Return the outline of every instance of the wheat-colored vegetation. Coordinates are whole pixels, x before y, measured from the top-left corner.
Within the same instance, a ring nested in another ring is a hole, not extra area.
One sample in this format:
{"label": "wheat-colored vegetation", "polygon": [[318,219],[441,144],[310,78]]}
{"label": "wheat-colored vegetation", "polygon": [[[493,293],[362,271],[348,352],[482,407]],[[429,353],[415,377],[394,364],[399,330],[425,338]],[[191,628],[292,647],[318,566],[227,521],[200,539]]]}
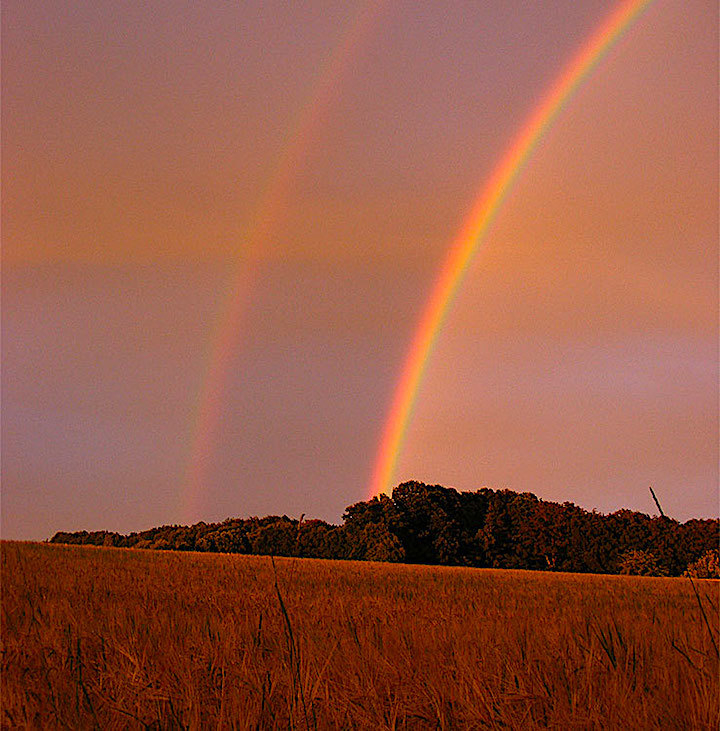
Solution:
{"label": "wheat-colored vegetation", "polygon": [[542,727],[622,729],[717,728],[718,719],[718,582],[695,580],[707,622],[689,580],[451,568],[293,559],[244,556],[179,553],[3,542],[2,548],[2,725],[11,728],[123,728],[518,729]]}

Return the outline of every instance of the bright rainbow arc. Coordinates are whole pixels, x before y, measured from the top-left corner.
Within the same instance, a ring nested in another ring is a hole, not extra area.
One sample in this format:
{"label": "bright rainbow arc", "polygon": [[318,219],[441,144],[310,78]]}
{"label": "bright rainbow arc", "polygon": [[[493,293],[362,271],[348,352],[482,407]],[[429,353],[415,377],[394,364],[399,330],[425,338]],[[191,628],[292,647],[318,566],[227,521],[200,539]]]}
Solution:
{"label": "bright rainbow arc", "polygon": [[262,249],[278,226],[292,182],[306,154],[323,114],[329,106],[339,81],[379,14],[386,0],[366,0],[355,14],[337,45],[320,69],[306,101],[297,114],[286,135],[286,145],[280,153],[258,202],[255,214],[247,230],[242,237],[244,246],[234,270],[210,340],[210,353],[196,404],[191,440],[191,452],[186,469],[180,508],[184,522],[190,522],[196,518],[198,496],[204,487],[222,412],[224,390],[240,336],[240,331],[251,297],[253,283],[259,266],[258,259]]}
{"label": "bright rainbow arc", "polygon": [[384,426],[367,497],[390,492],[391,483],[422,380],[439,333],[475,254],[490,228],[513,184],[529,159],[536,146],[564,106],[609,50],[654,0],[624,0],[609,16],[593,34],[552,85],[498,164],[481,192],[463,226],[452,244],[436,279],[417,326],[394,393],[388,417]]}

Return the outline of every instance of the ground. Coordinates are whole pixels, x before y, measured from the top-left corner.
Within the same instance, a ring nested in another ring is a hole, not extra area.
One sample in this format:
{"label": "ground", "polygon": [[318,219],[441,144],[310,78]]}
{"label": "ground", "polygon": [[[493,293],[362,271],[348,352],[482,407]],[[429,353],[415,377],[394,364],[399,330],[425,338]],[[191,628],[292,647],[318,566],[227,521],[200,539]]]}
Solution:
{"label": "ground", "polygon": [[696,594],[689,579],[586,575],[186,553],[2,542],[2,727],[36,728],[473,729],[515,728],[717,728],[720,703],[717,648],[720,583],[695,579]]}

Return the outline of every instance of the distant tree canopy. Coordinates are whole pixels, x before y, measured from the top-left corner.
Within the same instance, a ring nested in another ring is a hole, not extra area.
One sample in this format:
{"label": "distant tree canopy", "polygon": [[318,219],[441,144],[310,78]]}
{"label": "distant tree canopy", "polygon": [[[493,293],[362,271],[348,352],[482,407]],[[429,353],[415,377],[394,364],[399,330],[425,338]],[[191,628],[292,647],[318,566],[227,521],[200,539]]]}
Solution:
{"label": "distant tree canopy", "polygon": [[347,507],[340,527],[320,520],[300,521],[283,516],[227,520],[213,525],[202,522],[192,526],[165,526],[127,535],[103,531],[59,532],[50,540],[54,543],[302,557],[598,573],[622,573],[679,576],[686,571],[705,571],[706,556],[717,553],[719,519],[690,520],[684,523],[663,517],[653,517],[624,509],[608,515],[584,510],[568,502],[561,504],[543,501],[530,493],[486,489],[468,492],[413,481],[400,484],[389,498],[386,494]]}

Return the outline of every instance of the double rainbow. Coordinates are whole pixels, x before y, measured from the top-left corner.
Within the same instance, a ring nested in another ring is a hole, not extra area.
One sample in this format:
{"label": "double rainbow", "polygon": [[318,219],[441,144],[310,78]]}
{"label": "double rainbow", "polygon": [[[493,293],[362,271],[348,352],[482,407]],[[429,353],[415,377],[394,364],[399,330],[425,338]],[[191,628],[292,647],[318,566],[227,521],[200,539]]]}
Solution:
{"label": "double rainbow", "polygon": [[305,157],[326,110],[330,105],[343,74],[356,56],[369,32],[376,21],[386,0],[364,0],[352,16],[339,41],[319,70],[305,102],[295,116],[285,137],[286,142],[276,160],[256,208],[254,216],[242,238],[242,245],[211,337],[209,355],[196,403],[192,429],[190,455],[186,468],[180,508],[183,521],[192,522],[200,512],[197,503],[201,493],[206,487],[207,475],[212,459],[224,402],[223,397],[231,365],[237,350],[242,326],[252,294],[253,283],[257,276],[258,261],[281,221],[292,182]]}
{"label": "double rainbow", "polygon": [[368,497],[390,491],[398,457],[401,450],[421,383],[436,340],[474,256],[487,234],[505,199],[535,148],[572,95],[617,41],[634,23],[654,0],[624,0],[595,31],[554,82],[501,159],[477,198],[472,210],[451,246],[434,284],[415,331],[396,386],[378,450],[368,491]]}

